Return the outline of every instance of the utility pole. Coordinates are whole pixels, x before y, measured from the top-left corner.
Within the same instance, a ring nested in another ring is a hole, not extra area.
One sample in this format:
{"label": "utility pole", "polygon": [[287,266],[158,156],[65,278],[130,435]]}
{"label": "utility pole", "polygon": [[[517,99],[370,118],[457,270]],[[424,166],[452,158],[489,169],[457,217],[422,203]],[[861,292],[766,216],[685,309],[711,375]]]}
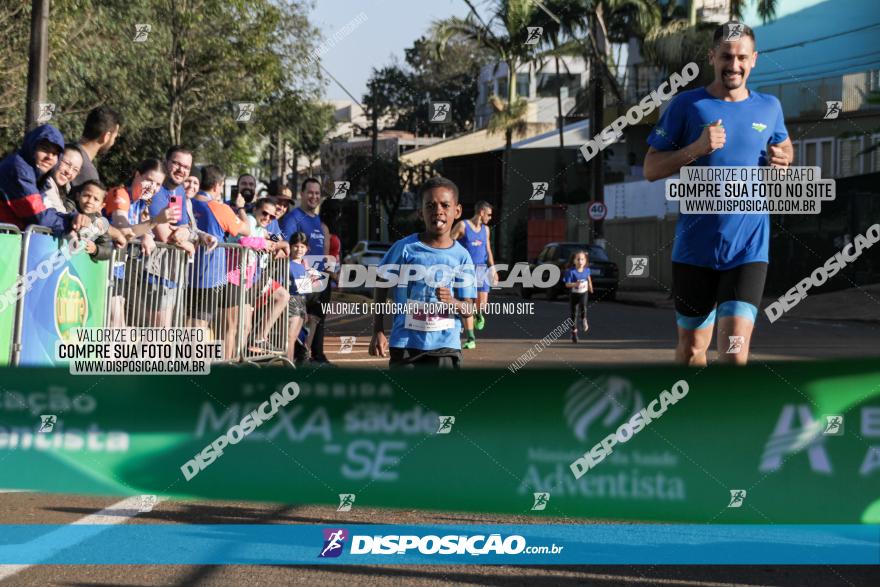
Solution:
{"label": "utility pole", "polygon": [[50,0],[32,0],[31,29],[29,53],[29,60],[25,117],[25,127],[29,130],[37,125],[37,120],[40,114],[40,103],[46,102],[47,98],[48,42],[48,28]]}
{"label": "utility pole", "polygon": [[[591,52],[590,67],[590,76],[593,80],[590,125],[591,135],[596,136],[604,127],[604,74],[605,39],[598,22],[598,16],[595,12],[591,17],[591,33],[595,41],[595,46],[598,51]],[[595,201],[604,203],[604,157],[601,151],[592,158],[591,181],[591,190]],[[604,235],[603,220],[593,221],[593,240],[603,239]],[[602,10],[600,5],[596,10]]]}

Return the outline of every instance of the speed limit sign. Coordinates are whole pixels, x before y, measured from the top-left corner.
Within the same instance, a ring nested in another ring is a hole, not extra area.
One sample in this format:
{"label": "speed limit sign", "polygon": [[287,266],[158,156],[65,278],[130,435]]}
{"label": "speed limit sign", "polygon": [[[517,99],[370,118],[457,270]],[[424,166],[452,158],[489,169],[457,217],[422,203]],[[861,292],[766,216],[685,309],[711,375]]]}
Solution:
{"label": "speed limit sign", "polygon": [[607,213],[607,206],[602,202],[594,201],[589,204],[588,209],[588,216],[594,221],[598,221],[602,220],[606,217]]}

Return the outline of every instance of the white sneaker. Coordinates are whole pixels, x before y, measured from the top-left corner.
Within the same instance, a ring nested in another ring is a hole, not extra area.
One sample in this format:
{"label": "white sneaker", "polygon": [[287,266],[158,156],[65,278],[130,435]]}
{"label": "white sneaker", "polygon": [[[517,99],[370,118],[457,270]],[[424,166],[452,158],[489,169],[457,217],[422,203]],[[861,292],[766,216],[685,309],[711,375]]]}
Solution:
{"label": "white sneaker", "polygon": [[589,328],[586,317],[582,321],[582,328],[584,333],[586,333],[589,329]]}

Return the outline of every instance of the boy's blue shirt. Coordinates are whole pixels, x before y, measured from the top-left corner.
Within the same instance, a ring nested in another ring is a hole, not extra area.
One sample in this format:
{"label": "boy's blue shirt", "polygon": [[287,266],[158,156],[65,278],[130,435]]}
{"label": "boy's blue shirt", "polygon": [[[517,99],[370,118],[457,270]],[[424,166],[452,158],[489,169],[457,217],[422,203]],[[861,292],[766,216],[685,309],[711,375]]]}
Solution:
{"label": "boy's blue shirt", "polygon": [[[433,248],[420,241],[417,233],[396,242],[382,259],[380,266],[387,265],[421,265],[426,268],[445,265],[461,273],[464,279],[470,279],[470,284],[449,284],[455,298],[461,300],[476,298],[474,266],[470,256],[466,249],[454,240],[451,247],[444,249]],[[422,350],[434,350],[444,348],[461,349],[458,315],[445,316],[425,316],[414,314],[395,313],[389,343],[390,348],[414,348]],[[402,305],[408,302],[439,303],[435,288],[423,279],[418,281],[412,280],[407,284],[390,288],[389,301]],[[383,275],[399,275],[399,268],[382,271]],[[438,281],[442,274],[439,269],[431,281]],[[420,330],[436,326],[447,326],[439,330]]]}

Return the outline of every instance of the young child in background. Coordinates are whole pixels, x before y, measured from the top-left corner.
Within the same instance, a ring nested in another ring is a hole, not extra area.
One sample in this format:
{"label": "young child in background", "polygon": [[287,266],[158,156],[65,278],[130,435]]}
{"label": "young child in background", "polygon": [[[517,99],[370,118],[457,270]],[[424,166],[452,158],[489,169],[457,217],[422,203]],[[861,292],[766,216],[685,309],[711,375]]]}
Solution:
{"label": "young child in background", "polygon": [[[79,186],[74,193],[77,211],[88,216],[94,221],[99,217],[100,219],[106,193],[106,187],[94,180],[89,180]],[[85,250],[91,257],[93,261],[109,260],[112,254],[113,244],[107,233],[98,235],[94,240],[85,240]]]}
{"label": "young child in background", "polygon": [[571,336],[573,344],[578,342],[578,335],[577,320],[579,314],[582,318],[582,328],[585,335],[589,328],[587,318],[587,308],[588,294],[593,294],[593,288],[589,265],[589,257],[586,251],[578,250],[572,254],[568,267],[563,277],[563,281],[569,292],[570,316],[572,323],[572,331]]}
{"label": "young child in background", "polygon": [[315,316],[309,316],[306,312],[306,297],[314,293],[313,282],[318,272],[308,267],[305,258],[308,251],[308,237],[304,232],[298,231],[292,234],[289,241],[291,258],[290,263],[290,283],[289,287],[290,299],[288,303],[288,318],[289,322],[288,335],[288,359],[293,363],[295,359],[295,345],[299,344],[305,347],[305,359],[308,360],[309,348],[306,337],[302,336],[304,323],[308,322],[308,333],[312,334],[319,318]]}

